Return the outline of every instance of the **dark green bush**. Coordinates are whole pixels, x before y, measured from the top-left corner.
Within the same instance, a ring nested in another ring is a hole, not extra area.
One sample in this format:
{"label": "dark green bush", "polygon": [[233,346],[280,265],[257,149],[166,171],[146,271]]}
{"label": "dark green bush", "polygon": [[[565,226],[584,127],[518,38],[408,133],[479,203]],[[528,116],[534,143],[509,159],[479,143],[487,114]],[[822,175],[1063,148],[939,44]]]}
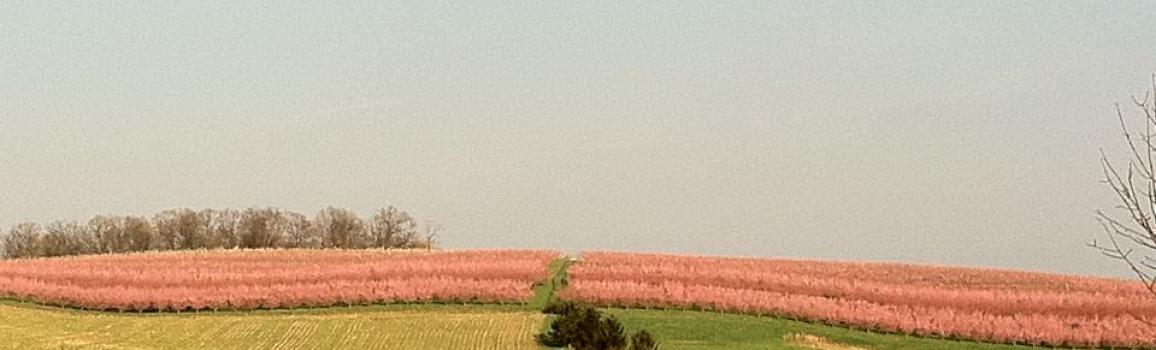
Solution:
{"label": "dark green bush", "polygon": [[578,305],[572,302],[566,301],[553,301],[546,305],[546,306],[543,310],[544,314],[561,315],[568,314],[576,311],[579,307]]}
{"label": "dark green bush", "polygon": [[[539,334],[538,339],[542,345],[553,347],[570,347],[576,350],[626,350],[628,345],[622,324],[611,316],[603,316],[598,310],[568,302],[557,302],[549,304],[543,311],[558,316],[551,322],[550,329],[545,333]],[[632,345],[629,349],[646,350],[657,349],[657,345],[650,333],[644,330],[635,334],[631,339]]]}

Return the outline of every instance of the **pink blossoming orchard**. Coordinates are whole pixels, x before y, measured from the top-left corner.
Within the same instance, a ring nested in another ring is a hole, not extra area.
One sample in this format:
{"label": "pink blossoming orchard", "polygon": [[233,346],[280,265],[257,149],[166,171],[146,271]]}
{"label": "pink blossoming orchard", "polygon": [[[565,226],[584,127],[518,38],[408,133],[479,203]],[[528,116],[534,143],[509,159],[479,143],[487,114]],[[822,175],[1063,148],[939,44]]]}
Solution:
{"label": "pink blossoming orchard", "polygon": [[360,304],[439,301],[450,302],[523,303],[531,300],[533,283],[547,278],[547,266],[559,253],[550,251],[494,250],[488,251],[269,250],[265,251],[213,251],[150,253],[0,261],[0,295],[43,303],[89,309],[121,311],[165,311],[317,307]]}
{"label": "pink blossoming orchard", "polygon": [[[1156,302],[1138,282],[1012,271],[890,264],[709,257],[599,252],[588,252],[568,269],[569,281],[560,298],[603,306],[695,309],[777,316],[878,331],[989,342],[1059,346],[1117,348],[1156,347]],[[211,251],[144,253],[8,260],[0,261],[0,297],[54,305],[106,311],[152,311],[239,310],[341,306],[362,304],[431,302],[525,304],[532,300],[536,283],[551,280],[550,262],[563,257],[560,252],[531,250],[408,251],[404,250],[219,250]]]}
{"label": "pink blossoming orchard", "polygon": [[1060,346],[1100,347],[1151,347],[1156,345],[1156,302],[1138,282],[1011,271],[886,264],[702,257],[600,252],[586,252],[582,261],[569,268],[570,283],[562,298],[607,306],[675,308],[696,308],[752,314],[768,314],[853,327],[917,335],[1006,343]]}

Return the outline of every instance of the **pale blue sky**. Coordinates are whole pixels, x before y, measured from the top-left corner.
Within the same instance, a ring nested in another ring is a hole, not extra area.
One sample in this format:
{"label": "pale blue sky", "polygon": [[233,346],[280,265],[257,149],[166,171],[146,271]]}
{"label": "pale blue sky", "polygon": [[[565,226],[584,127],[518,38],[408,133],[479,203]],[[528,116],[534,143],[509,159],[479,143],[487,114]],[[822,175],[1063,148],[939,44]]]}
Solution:
{"label": "pale blue sky", "polygon": [[0,228],[25,220],[84,219],[99,213],[148,214],[167,208],[274,206],[308,213],[329,204],[365,213],[391,203],[445,226],[445,247],[537,247],[569,250],[606,249],[924,262],[1127,276],[1126,269],[1083,246],[1099,234],[1091,210],[1113,204],[1099,181],[1098,149],[1118,149],[1111,105],[1148,89],[1156,64],[1156,14],[1151,3],[1122,1],[1050,2],[848,2],[442,2],[386,3],[381,1],[311,2],[286,4],[195,1],[182,4],[135,2],[0,1]]}

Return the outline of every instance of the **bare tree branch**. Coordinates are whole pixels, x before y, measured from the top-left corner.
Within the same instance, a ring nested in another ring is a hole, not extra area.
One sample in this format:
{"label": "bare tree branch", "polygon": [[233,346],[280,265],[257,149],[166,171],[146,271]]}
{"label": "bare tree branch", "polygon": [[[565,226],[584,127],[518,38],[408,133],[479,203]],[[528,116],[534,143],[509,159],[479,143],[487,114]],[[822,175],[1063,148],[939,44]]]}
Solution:
{"label": "bare tree branch", "polygon": [[[1116,219],[1101,210],[1095,210],[1095,216],[1108,238],[1107,246],[1095,240],[1087,245],[1109,258],[1123,261],[1133,272],[1152,295],[1156,296],[1156,160],[1156,115],[1156,74],[1152,74],[1152,91],[1141,97],[1131,96],[1133,104],[1142,112],[1142,119],[1145,125],[1143,134],[1134,138],[1119,104],[1115,106],[1121,133],[1130,153],[1126,168],[1117,168],[1101,149],[1101,165],[1104,176],[1103,182],[1111,189],[1117,200],[1116,208],[1126,213],[1120,213],[1126,220]],[[1144,150],[1140,150],[1137,144],[1142,142]]]}

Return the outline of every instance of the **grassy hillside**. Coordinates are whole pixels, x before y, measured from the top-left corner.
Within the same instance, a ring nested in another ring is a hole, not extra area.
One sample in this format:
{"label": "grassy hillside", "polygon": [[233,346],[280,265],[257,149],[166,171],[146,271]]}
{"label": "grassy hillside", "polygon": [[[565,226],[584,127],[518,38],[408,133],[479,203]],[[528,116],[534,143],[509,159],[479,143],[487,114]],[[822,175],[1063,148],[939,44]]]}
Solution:
{"label": "grassy hillside", "polygon": [[[681,310],[666,310],[605,309],[606,313],[617,317],[631,333],[640,328],[646,329],[655,334],[663,350],[756,349],[888,350],[1008,350],[1031,349],[1031,347],[964,342],[874,333],[775,318]],[[820,343],[784,339],[793,334],[802,334],[822,338],[826,342]]]}
{"label": "grassy hillside", "polygon": [[469,305],[399,305],[325,309],[185,314],[125,314],[73,311],[3,301],[0,305],[0,349],[185,349],[200,348],[223,349],[538,349],[532,338],[544,320],[542,315],[514,307]]}

